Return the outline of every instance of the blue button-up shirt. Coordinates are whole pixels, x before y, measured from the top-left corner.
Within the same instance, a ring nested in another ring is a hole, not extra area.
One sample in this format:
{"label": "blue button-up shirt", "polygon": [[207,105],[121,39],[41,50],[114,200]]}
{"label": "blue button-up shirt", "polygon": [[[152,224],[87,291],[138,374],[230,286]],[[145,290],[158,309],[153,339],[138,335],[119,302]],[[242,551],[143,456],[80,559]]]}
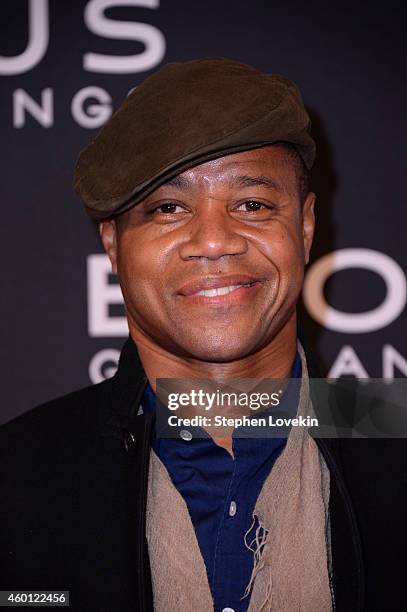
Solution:
{"label": "blue button-up shirt", "polygon": [[[244,539],[253,523],[253,513],[259,493],[277,458],[285,446],[286,437],[248,437],[238,437],[239,428],[234,430],[232,440],[233,458],[226,449],[214,443],[210,436],[194,438],[190,440],[161,438],[154,434],[152,444],[154,450],[165,466],[174,484],[186,502],[205,564],[214,602],[215,612],[221,612],[225,607],[238,612],[246,612],[249,604],[250,594],[242,599],[253,569],[253,552],[247,549]],[[295,416],[298,404],[299,381],[291,381],[280,401],[278,412],[286,416]],[[143,411],[154,411],[156,406],[156,396],[148,383],[142,399]],[[301,361],[297,352],[290,378],[301,378]],[[254,530],[249,532],[246,539],[248,545],[253,539]],[[263,411],[262,416],[272,411]]]}

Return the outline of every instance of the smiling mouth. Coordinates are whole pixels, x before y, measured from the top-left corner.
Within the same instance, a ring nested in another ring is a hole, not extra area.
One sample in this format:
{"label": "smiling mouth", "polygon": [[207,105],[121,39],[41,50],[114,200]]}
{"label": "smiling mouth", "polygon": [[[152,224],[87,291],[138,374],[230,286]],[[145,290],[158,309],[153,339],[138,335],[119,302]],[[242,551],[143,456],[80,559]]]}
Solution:
{"label": "smiling mouth", "polygon": [[191,295],[195,296],[214,297],[220,296],[224,296],[234,291],[243,287],[247,288],[255,285],[258,281],[254,281],[249,283],[234,285],[230,285],[216,288],[201,290]]}
{"label": "smiling mouth", "polygon": [[239,306],[248,305],[258,292],[263,285],[263,280],[251,280],[244,283],[236,283],[222,286],[201,288],[197,287],[194,292],[191,288],[188,292],[179,294],[179,297],[186,301],[185,303],[191,306],[211,306],[216,308],[220,307]]}

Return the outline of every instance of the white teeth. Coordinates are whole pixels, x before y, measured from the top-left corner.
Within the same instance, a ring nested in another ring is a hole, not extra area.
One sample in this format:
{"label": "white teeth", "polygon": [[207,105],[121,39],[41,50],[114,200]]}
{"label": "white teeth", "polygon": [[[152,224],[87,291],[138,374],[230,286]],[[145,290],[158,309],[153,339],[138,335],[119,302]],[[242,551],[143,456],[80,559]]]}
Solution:
{"label": "white teeth", "polygon": [[213,297],[218,296],[225,295],[243,286],[244,285],[231,285],[233,286],[228,286],[211,289],[199,291],[196,295],[199,295],[207,297]]}

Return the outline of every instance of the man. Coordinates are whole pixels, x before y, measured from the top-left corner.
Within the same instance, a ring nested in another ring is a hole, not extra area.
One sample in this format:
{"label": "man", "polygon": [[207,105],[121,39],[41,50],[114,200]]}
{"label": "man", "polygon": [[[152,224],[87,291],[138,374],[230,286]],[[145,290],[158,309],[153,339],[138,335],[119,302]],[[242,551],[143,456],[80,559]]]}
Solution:
{"label": "man", "polygon": [[293,379],[282,395],[281,408],[292,416],[318,413],[317,401],[311,402],[308,379],[317,375],[297,336],[296,306],[314,234],[314,194],[308,190],[308,175],[316,154],[309,119],[296,86],[284,77],[263,74],[248,66],[220,58],[166,65],[135,90],[78,159],[75,185],[91,217],[98,220],[102,241],[123,292],[130,332],[115,377],[37,408],[1,428],[1,589],[70,590],[70,607],[76,610],[179,610],[340,612],[407,609],[401,570],[403,517],[398,495],[405,494],[406,474],[401,472],[402,448],[396,441],[314,439],[311,430],[298,437],[238,437],[238,429],[221,434],[181,426],[178,439],[160,438],[155,429],[157,379],[206,379],[221,383],[237,379]]}

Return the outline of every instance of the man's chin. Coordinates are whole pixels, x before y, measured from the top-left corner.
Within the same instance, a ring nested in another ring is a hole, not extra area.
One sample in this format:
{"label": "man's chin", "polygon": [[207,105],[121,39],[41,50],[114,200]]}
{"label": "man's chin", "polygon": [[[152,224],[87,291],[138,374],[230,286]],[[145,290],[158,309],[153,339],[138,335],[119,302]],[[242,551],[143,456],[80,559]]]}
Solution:
{"label": "man's chin", "polygon": [[240,343],[234,343],[230,346],[230,337],[227,341],[223,342],[220,340],[215,343],[208,343],[191,346],[189,345],[181,347],[185,357],[205,362],[214,363],[226,363],[235,361],[244,357],[250,354],[255,350],[254,346],[248,343],[247,338]]}

